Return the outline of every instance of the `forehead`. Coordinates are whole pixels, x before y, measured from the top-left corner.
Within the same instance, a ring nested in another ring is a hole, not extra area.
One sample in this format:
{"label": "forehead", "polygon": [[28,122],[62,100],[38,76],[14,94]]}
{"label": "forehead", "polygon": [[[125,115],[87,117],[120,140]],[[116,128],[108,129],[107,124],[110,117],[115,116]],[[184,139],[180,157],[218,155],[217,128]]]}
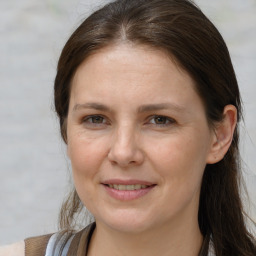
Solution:
{"label": "forehead", "polygon": [[137,68],[142,64],[147,64],[152,67],[154,64],[163,65],[168,65],[171,63],[182,73],[187,73],[178,63],[178,62],[174,56],[165,50],[159,48],[155,48],[147,45],[130,43],[128,42],[124,42],[122,43],[116,43],[102,48],[90,54],[79,66],[76,71],[76,74],[82,67],[88,66],[88,62],[91,64],[96,62],[100,59],[101,64],[106,64],[104,63],[111,61],[115,61],[111,64],[115,64],[117,61],[123,65],[128,65],[130,61],[136,59],[137,64],[136,67]]}
{"label": "forehead", "polygon": [[188,73],[178,66],[176,62],[166,52],[143,45],[121,44],[119,45],[113,45],[102,49],[87,58],[78,68],[73,79],[71,94],[71,99],[77,101],[81,101],[85,99],[89,100],[90,96],[94,97],[98,97],[102,100],[112,99],[115,94],[121,96],[121,101],[127,101],[134,100],[136,93],[136,98],[140,101],[149,101],[145,103],[153,101],[168,100],[177,100],[196,95],[194,81]]}

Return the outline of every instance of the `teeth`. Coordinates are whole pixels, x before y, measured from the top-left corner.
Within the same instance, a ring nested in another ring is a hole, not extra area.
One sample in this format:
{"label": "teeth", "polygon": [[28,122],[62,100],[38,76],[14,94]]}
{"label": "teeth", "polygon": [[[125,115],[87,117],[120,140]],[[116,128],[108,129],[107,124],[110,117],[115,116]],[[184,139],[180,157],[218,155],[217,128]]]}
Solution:
{"label": "teeth", "polygon": [[109,187],[112,188],[119,190],[131,190],[129,191],[143,189],[148,187],[150,186],[137,184],[133,185],[129,185],[113,184],[108,184]]}

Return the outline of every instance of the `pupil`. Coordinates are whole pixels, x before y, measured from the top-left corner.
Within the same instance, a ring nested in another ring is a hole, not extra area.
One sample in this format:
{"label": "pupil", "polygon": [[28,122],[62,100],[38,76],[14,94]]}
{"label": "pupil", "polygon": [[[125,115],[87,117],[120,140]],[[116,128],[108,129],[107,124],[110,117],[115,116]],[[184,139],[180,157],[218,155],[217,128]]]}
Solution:
{"label": "pupil", "polygon": [[166,123],[166,118],[164,117],[157,117],[156,116],[155,121],[157,124],[162,124]]}
{"label": "pupil", "polygon": [[102,117],[93,117],[92,119],[93,123],[102,123]]}

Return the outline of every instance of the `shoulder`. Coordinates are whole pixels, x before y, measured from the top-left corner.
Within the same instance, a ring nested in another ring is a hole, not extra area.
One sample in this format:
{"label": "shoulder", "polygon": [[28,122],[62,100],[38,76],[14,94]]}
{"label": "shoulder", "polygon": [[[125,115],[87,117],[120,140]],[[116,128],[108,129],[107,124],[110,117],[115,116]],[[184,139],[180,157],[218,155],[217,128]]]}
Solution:
{"label": "shoulder", "polygon": [[14,244],[3,246],[0,247],[0,256],[25,256],[25,242],[23,241],[19,242]]}
{"label": "shoulder", "polygon": [[6,246],[0,247],[0,256],[37,256],[52,255],[58,252],[62,255],[67,255],[67,251],[71,253],[70,255],[76,255],[77,250],[86,251],[90,238],[95,227],[95,223],[92,223],[83,229],[77,232],[59,232],[52,234],[28,238],[21,242]]}

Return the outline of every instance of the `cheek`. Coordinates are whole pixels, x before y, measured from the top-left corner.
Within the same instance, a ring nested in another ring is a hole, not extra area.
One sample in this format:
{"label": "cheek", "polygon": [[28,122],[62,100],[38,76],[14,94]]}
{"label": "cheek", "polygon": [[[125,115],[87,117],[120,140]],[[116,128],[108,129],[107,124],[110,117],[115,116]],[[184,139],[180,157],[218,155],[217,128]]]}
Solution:
{"label": "cheek", "polygon": [[[160,147],[158,147],[158,151],[154,153],[155,170],[157,170],[161,177],[161,182],[164,190],[163,195],[168,198],[168,203],[167,212],[173,213],[174,212],[178,212],[185,207],[189,206],[193,202],[194,207],[197,207],[201,185],[202,177],[205,167],[204,157],[200,147],[196,141],[184,138],[185,139],[174,140],[167,142]],[[166,202],[166,198],[162,201]]]}
{"label": "cheek", "polygon": [[151,151],[151,158],[152,162],[155,166],[154,167],[159,173],[162,177],[163,181],[168,183],[170,187],[175,187],[175,189],[185,188],[189,188],[194,189],[200,185],[203,173],[206,163],[206,144],[201,142],[204,139],[199,139],[200,136],[188,134],[183,134],[169,139],[163,140],[162,143],[158,143],[156,147]]}
{"label": "cheek", "polygon": [[190,136],[182,136],[171,137],[164,140],[160,141],[154,143],[155,147],[149,147],[151,151],[151,156],[158,162],[164,165],[171,165],[175,163],[179,163],[181,165],[185,164],[193,160],[193,162],[200,160],[205,157],[201,153],[205,151],[198,141],[195,137],[192,140]]}
{"label": "cheek", "polygon": [[72,169],[74,176],[89,176],[93,175],[98,171],[99,167],[104,159],[106,150],[105,150],[103,141],[95,140],[96,139],[71,138],[68,142],[68,154],[70,158],[72,165]]}

